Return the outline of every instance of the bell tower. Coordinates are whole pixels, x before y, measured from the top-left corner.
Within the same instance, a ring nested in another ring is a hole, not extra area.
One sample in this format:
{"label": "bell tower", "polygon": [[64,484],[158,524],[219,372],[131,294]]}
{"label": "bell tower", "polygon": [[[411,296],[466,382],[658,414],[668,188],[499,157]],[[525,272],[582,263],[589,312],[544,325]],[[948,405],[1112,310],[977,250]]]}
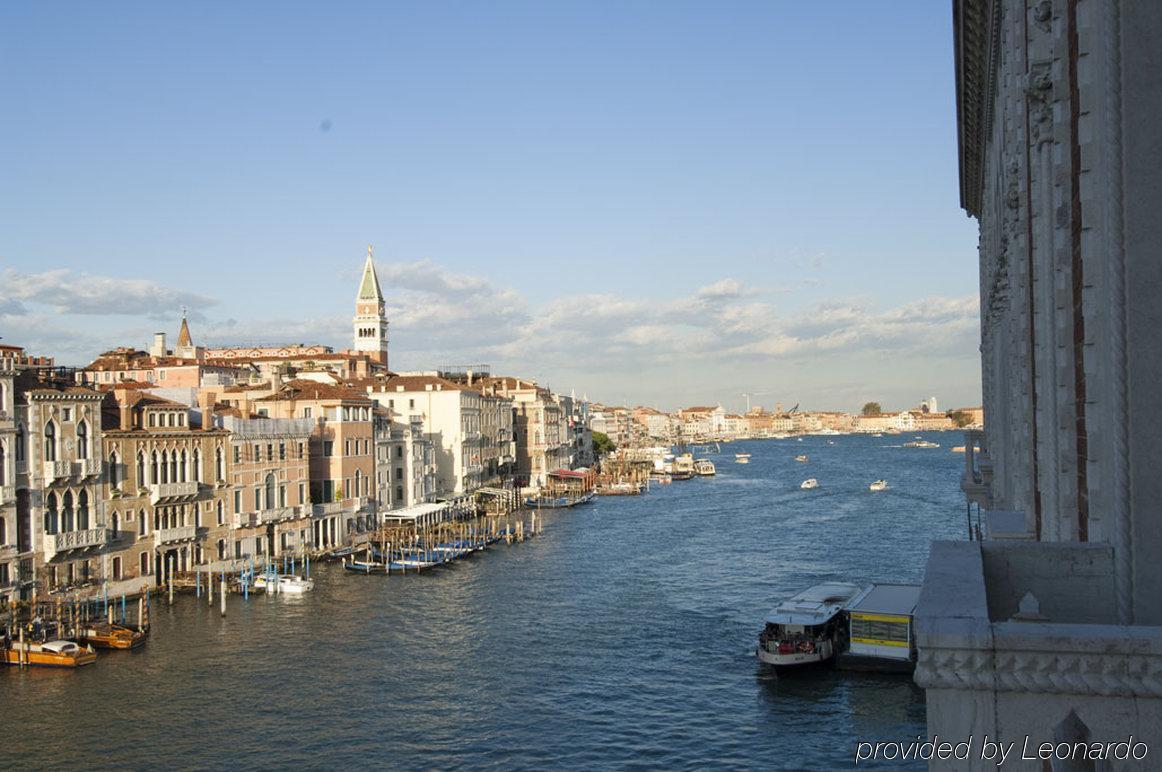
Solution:
{"label": "bell tower", "polygon": [[385,304],[374,266],[372,245],[369,245],[365,264],[356,299],[356,313],[353,320],[353,351],[367,354],[386,367],[388,363],[388,323],[385,313]]}

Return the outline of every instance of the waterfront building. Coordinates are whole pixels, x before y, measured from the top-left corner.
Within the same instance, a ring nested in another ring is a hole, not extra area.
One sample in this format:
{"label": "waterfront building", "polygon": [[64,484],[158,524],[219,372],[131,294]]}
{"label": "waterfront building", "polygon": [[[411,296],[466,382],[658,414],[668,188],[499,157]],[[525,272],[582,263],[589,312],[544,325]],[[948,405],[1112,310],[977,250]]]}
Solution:
{"label": "waterfront building", "polygon": [[0,606],[20,596],[20,561],[22,552],[29,552],[18,547],[21,543],[17,505],[17,493],[19,489],[23,501],[22,514],[27,521],[27,490],[25,486],[17,487],[17,463],[25,468],[24,447],[25,431],[22,425],[18,435],[15,411],[15,380],[17,363],[24,360],[23,350],[17,347],[0,345]]}
{"label": "waterfront building", "polygon": [[350,532],[357,533],[365,529],[376,508],[374,497],[375,465],[373,419],[374,402],[365,393],[350,387],[303,379],[296,379],[287,382],[267,396],[257,398],[251,403],[255,414],[261,417],[306,419],[312,422],[309,453],[310,498],[313,503],[310,542],[318,550],[342,545]]}
{"label": "waterfront building", "polygon": [[676,435],[678,424],[672,416],[652,407],[645,406],[633,408],[632,419],[643,428],[645,436],[650,439],[670,441]]}
{"label": "waterfront building", "polygon": [[215,513],[215,525],[226,526],[209,545],[215,559],[221,561],[253,559],[260,564],[262,560],[288,554],[301,556],[313,548],[312,520],[313,510],[310,495],[310,458],[311,438],[316,422],[310,418],[269,418],[243,415],[234,407],[216,412],[213,423],[229,433],[228,507]]}
{"label": "waterfront building", "polygon": [[511,377],[487,377],[477,382],[482,391],[511,400],[513,406],[516,461],[514,472],[521,484],[539,487],[545,484],[548,473],[556,469],[569,468],[571,453],[567,413],[549,390],[539,386],[534,381]]}
{"label": "waterfront building", "polygon": [[[1162,284],[1162,219],[1162,148],[1157,127],[1162,117],[1162,92],[1157,85],[1157,56],[1162,43],[1162,4],[1150,2],[957,0],[954,11],[961,205],[979,223],[982,383],[987,422],[983,433],[970,433],[962,488],[981,508],[982,541],[934,542],[916,615],[917,683],[926,689],[929,735],[1059,743],[1137,740],[1153,751],[1162,741],[1162,534],[1158,517],[1162,486],[1156,463],[1162,456],[1162,423],[1153,396],[1162,375],[1162,308],[1156,299]],[[965,766],[992,770],[996,762],[978,759]],[[1069,769],[1099,768],[1078,762]]]}
{"label": "waterfront building", "polygon": [[227,432],[207,425],[195,425],[189,406],[140,390],[119,387],[104,393],[102,450],[105,463],[102,489],[107,537],[102,552],[105,585],[113,595],[137,593],[162,582],[168,573],[190,571],[210,561],[205,545],[225,530],[229,460]]}
{"label": "waterfront building", "polygon": [[[100,556],[110,542],[104,515],[102,481],[102,394],[75,384],[75,372],[42,368],[18,370],[14,380],[17,444],[21,446],[20,457],[26,460],[22,487],[28,496],[30,562],[24,565],[31,570],[32,594],[39,597],[57,589],[100,580],[105,576]],[[24,509],[18,495],[17,509]]]}
{"label": "waterfront building", "polygon": [[432,372],[394,376],[365,383],[367,394],[377,403],[409,422],[417,421],[423,426],[423,433],[431,443],[437,472],[437,492],[443,494],[465,494],[482,486],[484,478],[483,453],[483,437],[481,429],[482,396],[478,390],[447,379]]}

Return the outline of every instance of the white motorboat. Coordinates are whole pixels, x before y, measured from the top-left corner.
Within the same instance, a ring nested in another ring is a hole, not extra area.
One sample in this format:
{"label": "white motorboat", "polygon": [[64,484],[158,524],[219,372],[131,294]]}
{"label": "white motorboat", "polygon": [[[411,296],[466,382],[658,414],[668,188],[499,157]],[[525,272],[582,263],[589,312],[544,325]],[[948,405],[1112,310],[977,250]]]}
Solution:
{"label": "white motorboat", "polygon": [[886,490],[888,487],[887,481],[882,479],[873,482],[869,486],[869,490],[874,492]]}
{"label": "white motorboat", "polygon": [[742,464],[747,464],[750,460],[751,454],[747,453],[735,453],[735,463]]}
{"label": "white motorboat", "polygon": [[710,461],[706,459],[700,459],[695,462],[693,468],[694,473],[699,476],[714,476],[716,473],[715,465]]}
{"label": "white motorboat", "polygon": [[254,585],[255,589],[262,589],[271,594],[302,594],[313,589],[313,580],[295,575],[272,575],[260,574],[255,578]]}
{"label": "white motorboat", "polygon": [[845,605],[862,592],[862,588],[853,584],[835,582],[822,584],[807,589],[780,603],[766,618],[764,629],[760,634],[756,656],[761,662],[778,667],[803,665],[827,661],[837,653],[840,637],[844,634],[841,613]]}
{"label": "white motorboat", "polygon": [[937,443],[935,443],[924,440],[917,440],[903,443],[903,447],[908,448],[938,448],[941,446]]}
{"label": "white motorboat", "polygon": [[808,490],[818,488],[819,484],[816,478],[808,478],[801,483],[800,488],[804,490]]}
{"label": "white motorboat", "polygon": [[800,455],[793,458],[797,462],[805,463],[809,460],[807,455]]}

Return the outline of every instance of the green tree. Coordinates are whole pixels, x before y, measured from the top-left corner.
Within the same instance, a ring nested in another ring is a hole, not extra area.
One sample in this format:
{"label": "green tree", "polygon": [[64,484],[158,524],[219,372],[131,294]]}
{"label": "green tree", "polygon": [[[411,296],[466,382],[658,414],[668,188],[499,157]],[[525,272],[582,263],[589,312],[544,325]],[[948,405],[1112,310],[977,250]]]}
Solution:
{"label": "green tree", "polygon": [[972,423],[972,415],[964,411],[956,410],[948,414],[956,427],[962,428]]}
{"label": "green tree", "polygon": [[592,433],[592,439],[595,456],[598,457],[607,453],[614,451],[616,447],[607,434],[596,431]]}
{"label": "green tree", "polygon": [[861,410],[862,414],[866,416],[882,414],[882,411],[880,403],[872,401],[864,404]]}

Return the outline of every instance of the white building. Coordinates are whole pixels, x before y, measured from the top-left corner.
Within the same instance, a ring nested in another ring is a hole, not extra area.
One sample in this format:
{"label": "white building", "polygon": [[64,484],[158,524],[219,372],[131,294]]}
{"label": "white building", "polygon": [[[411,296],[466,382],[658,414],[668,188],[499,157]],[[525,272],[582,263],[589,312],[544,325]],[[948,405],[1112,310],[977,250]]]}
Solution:
{"label": "white building", "polygon": [[436,473],[437,494],[457,494],[471,492],[483,484],[481,413],[481,397],[480,392],[432,374],[423,373],[394,376],[367,386],[369,395],[380,405],[387,408],[402,421],[420,423],[425,438],[431,443]]}
{"label": "white building", "polygon": [[[1018,742],[1117,742],[1131,735],[1149,748],[1147,761],[1015,761],[1013,769],[1154,769],[1162,735],[1162,532],[1160,527],[1162,423],[1155,396],[1162,377],[1162,259],[1162,134],[1162,90],[1158,85],[1158,53],[1162,48],[1162,3],[1109,0],[960,0],[953,4],[962,206],[979,221],[984,433],[970,433],[962,486],[980,513],[983,541],[934,542],[917,611],[918,683],[927,690],[928,734],[951,738],[988,737]],[[975,759],[963,768],[995,769],[995,762]]]}

